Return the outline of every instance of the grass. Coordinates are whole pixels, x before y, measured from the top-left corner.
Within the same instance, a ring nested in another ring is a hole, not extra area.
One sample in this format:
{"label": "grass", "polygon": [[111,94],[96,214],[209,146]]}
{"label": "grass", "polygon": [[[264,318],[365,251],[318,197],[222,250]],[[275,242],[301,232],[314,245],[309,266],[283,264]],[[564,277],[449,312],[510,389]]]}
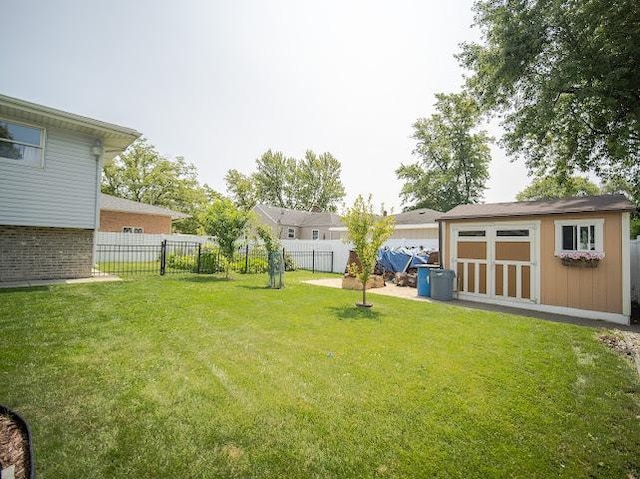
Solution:
{"label": "grass", "polygon": [[24,414],[31,424],[35,438],[38,478],[162,477],[636,477],[640,469],[639,385],[633,368],[597,341],[595,330],[515,316],[371,295],[373,311],[355,310],[358,293],[300,284],[312,274],[300,272],[288,274],[286,290],[265,290],[265,275],[237,276],[233,281],[201,276],[146,277],[120,282],[0,291],[0,401]]}

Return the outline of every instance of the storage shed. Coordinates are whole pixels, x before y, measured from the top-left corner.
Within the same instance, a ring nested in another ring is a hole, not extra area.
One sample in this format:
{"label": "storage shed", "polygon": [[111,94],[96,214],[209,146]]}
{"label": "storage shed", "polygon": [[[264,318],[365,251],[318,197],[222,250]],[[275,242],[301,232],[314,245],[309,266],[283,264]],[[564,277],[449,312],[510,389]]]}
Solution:
{"label": "storage shed", "polygon": [[634,205],[621,195],[602,195],[586,197],[507,203],[461,205],[438,217],[443,265],[456,272],[457,298],[499,304],[585,318],[605,320],[628,325],[631,311],[630,286],[630,212],[634,210]]}

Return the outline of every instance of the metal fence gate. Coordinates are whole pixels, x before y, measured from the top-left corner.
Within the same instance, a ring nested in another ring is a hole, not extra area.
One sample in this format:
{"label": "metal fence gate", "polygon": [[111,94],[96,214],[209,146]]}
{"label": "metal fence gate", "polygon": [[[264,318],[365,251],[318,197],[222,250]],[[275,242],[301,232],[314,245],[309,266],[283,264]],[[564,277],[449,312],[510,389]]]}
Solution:
{"label": "metal fence gate", "polygon": [[[227,260],[217,246],[196,242],[163,240],[160,244],[96,244],[96,263],[93,274],[97,276],[104,275],[160,275],[184,273],[206,274],[221,273],[228,269],[233,272],[245,274],[250,273],[266,273],[268,268],[268,253],[263,247],[246,245],[237,248],[231,261]],[[313,272],[332,272],[334,267],[334,251],[288,251],[283,248],[286,270],[291,271],[298,269],[309,270]]]}

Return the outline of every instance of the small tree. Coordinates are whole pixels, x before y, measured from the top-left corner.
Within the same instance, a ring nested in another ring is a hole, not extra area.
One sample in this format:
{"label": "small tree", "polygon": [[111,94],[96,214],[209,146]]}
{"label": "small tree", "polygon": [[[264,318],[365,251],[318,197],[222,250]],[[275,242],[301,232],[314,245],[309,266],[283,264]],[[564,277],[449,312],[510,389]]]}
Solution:
{"label": "small tree", "polygon": [[366,284],[369,278],[373,273],[378,251],[384,242],[394,233],[394,218],[389,216],[378,216],[374,214],[370,195],[366,202],[360,194],[352,206],[341,219],[347,228],[347,234],[346,241],[353,243],[355,252],[358,257],[360,264],[353,263],[348,266],[349,270],[362,282],[362,303],[356,306],[371,307],[366,302]]}
{"label": "small tree", "polygon": [[225,269],[227,280],[229,277],[229,269],[232,262],[236,247],[236,243],[245,233],[251,218],[251,214],[236,207],[230,199],[222,198],[214,201],[211,206],[207,209],[204,220],[207,233],[216,238],[220,251],[227,261]]}
{"label": "small tree", "polygon": [[282,276],[284,269],[284,257],[281,251],[282,247],[280,241],[274,234],[271,228],[262,224],[256,224],[254,227],[257,237],[263,242],[268,255],[269,277],[269,287],[272,288],[279,289],[283,287]]}

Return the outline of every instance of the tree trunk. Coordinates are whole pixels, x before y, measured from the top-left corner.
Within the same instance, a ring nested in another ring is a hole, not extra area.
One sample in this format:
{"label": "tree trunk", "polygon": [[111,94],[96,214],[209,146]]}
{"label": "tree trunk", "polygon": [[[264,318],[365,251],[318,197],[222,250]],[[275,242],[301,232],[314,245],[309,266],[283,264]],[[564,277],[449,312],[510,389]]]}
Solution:
{"label": "tree trunk", "polygon": [[362,302],[363,306],[366,305],[366,283],[363,283],[362,296]]}

